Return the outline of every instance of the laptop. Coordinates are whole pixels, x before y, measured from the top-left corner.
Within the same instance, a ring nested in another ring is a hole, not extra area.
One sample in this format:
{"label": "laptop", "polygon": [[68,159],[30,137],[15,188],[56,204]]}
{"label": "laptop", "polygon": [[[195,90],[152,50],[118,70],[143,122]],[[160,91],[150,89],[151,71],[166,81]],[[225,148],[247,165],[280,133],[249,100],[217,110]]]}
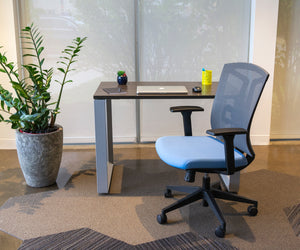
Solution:
{"label": "laptop", "polygon": [[170,93],[181,94],[187,94],[188,92],[185,86],[137,86],[137,94],[166,94]]}

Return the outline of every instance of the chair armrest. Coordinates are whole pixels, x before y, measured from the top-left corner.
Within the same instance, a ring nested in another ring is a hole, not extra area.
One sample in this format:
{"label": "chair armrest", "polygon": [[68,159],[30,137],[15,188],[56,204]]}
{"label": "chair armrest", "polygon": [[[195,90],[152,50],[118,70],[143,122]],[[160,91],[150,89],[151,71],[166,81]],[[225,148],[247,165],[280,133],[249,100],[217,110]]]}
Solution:
{"label": "chair armrest", "polygon": [[245,134],[248,132],[245,129],[241,128],[220,128],[218,129],[211,129],[206,131],[206,133],[214,136],[227,136],[241,134]]}
{"label": "chair armrest", "polygon": [[191,119],[191,115],[193,111],[203,111],[205,110],[201,107],[197,106],[172,106],[174,107],[170,107],[170,111],[173,112],[181,112],[182,116],[183,116],[184,132],[185,136],[192,136],[192,128]]}
{"label": "chair armrest", "polygon": [[181,112],[192,111],[190,112],[197,111],[203,111],[205,110],[201,107],[197,106],[172,106],[174,107],[170,107],[170,111],[173,112]]}
{"label": "chair armrest", "polygon": [[222,128],[218,129],[214,129],[208,130],[206,132],[211,135],[216,136],[221,136],[224,138],[224,142],[225,160],[227,170],[226,173],[227,175],[231,175],[236,172],[235,166],[234,151],[234,139],[235,135],[242,134],[246,134],[247,132],[245,129],[241,128]]}

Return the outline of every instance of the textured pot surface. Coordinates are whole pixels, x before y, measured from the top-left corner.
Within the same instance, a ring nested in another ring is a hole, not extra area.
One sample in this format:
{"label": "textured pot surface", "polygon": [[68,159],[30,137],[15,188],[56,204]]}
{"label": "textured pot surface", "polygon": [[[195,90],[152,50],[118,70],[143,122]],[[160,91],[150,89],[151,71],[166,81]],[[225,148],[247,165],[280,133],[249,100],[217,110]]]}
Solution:
{"label": "textured pot surface", "polygon": [[63,130],[61,126],[57,125],[59,129],[51,133],[37,134],[32,134],[19,132],[17,129],[16,134],[16,144],[19,161],[23,174],[27,184],[32,187],[43,187],[51,185],[55,183],[58,173],[61,161],[62,156],[63,144]]}

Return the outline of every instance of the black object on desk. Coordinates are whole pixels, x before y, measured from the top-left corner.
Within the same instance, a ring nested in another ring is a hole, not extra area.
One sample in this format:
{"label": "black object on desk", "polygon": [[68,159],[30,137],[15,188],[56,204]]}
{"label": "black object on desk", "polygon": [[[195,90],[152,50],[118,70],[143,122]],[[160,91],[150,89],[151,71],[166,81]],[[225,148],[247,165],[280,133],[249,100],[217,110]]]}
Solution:
{"label": "black object on desk", "polygon": [[199,86],[196,86],[193,88],[193,92],[201,92],[202,90],[203,89]]}

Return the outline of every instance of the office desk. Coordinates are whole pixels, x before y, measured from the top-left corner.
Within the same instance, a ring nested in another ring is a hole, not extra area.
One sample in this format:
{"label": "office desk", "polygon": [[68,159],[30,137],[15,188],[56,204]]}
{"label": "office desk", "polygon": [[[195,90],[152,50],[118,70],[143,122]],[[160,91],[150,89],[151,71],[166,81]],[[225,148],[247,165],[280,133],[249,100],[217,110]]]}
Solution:
{"label": "office desk", "polygon": [[[201,98],[210,99],[214,98],[218,84],[215,81],[210,87],[203,87],[202,93],[193,93],[192,88],[200,84],[197,82],[130,82],[125,85],[119,85],[115,82],[101,82],[94,95],[95,128],[96,150],[96,162],[97,184],[97,189],[98,193],[109,193],[110,184],[113,168],[113,152],[112,129],[112,121],[111,100],[116,99],[199,99]],[[186,94],[142,94],[136,95],[136,87],[139,85],[173,85],[186,86],[188,93]],[[114,87],[119,87],[126,92],[125,93],[109,94],[102,89],[107,88],[112,88]]]}

